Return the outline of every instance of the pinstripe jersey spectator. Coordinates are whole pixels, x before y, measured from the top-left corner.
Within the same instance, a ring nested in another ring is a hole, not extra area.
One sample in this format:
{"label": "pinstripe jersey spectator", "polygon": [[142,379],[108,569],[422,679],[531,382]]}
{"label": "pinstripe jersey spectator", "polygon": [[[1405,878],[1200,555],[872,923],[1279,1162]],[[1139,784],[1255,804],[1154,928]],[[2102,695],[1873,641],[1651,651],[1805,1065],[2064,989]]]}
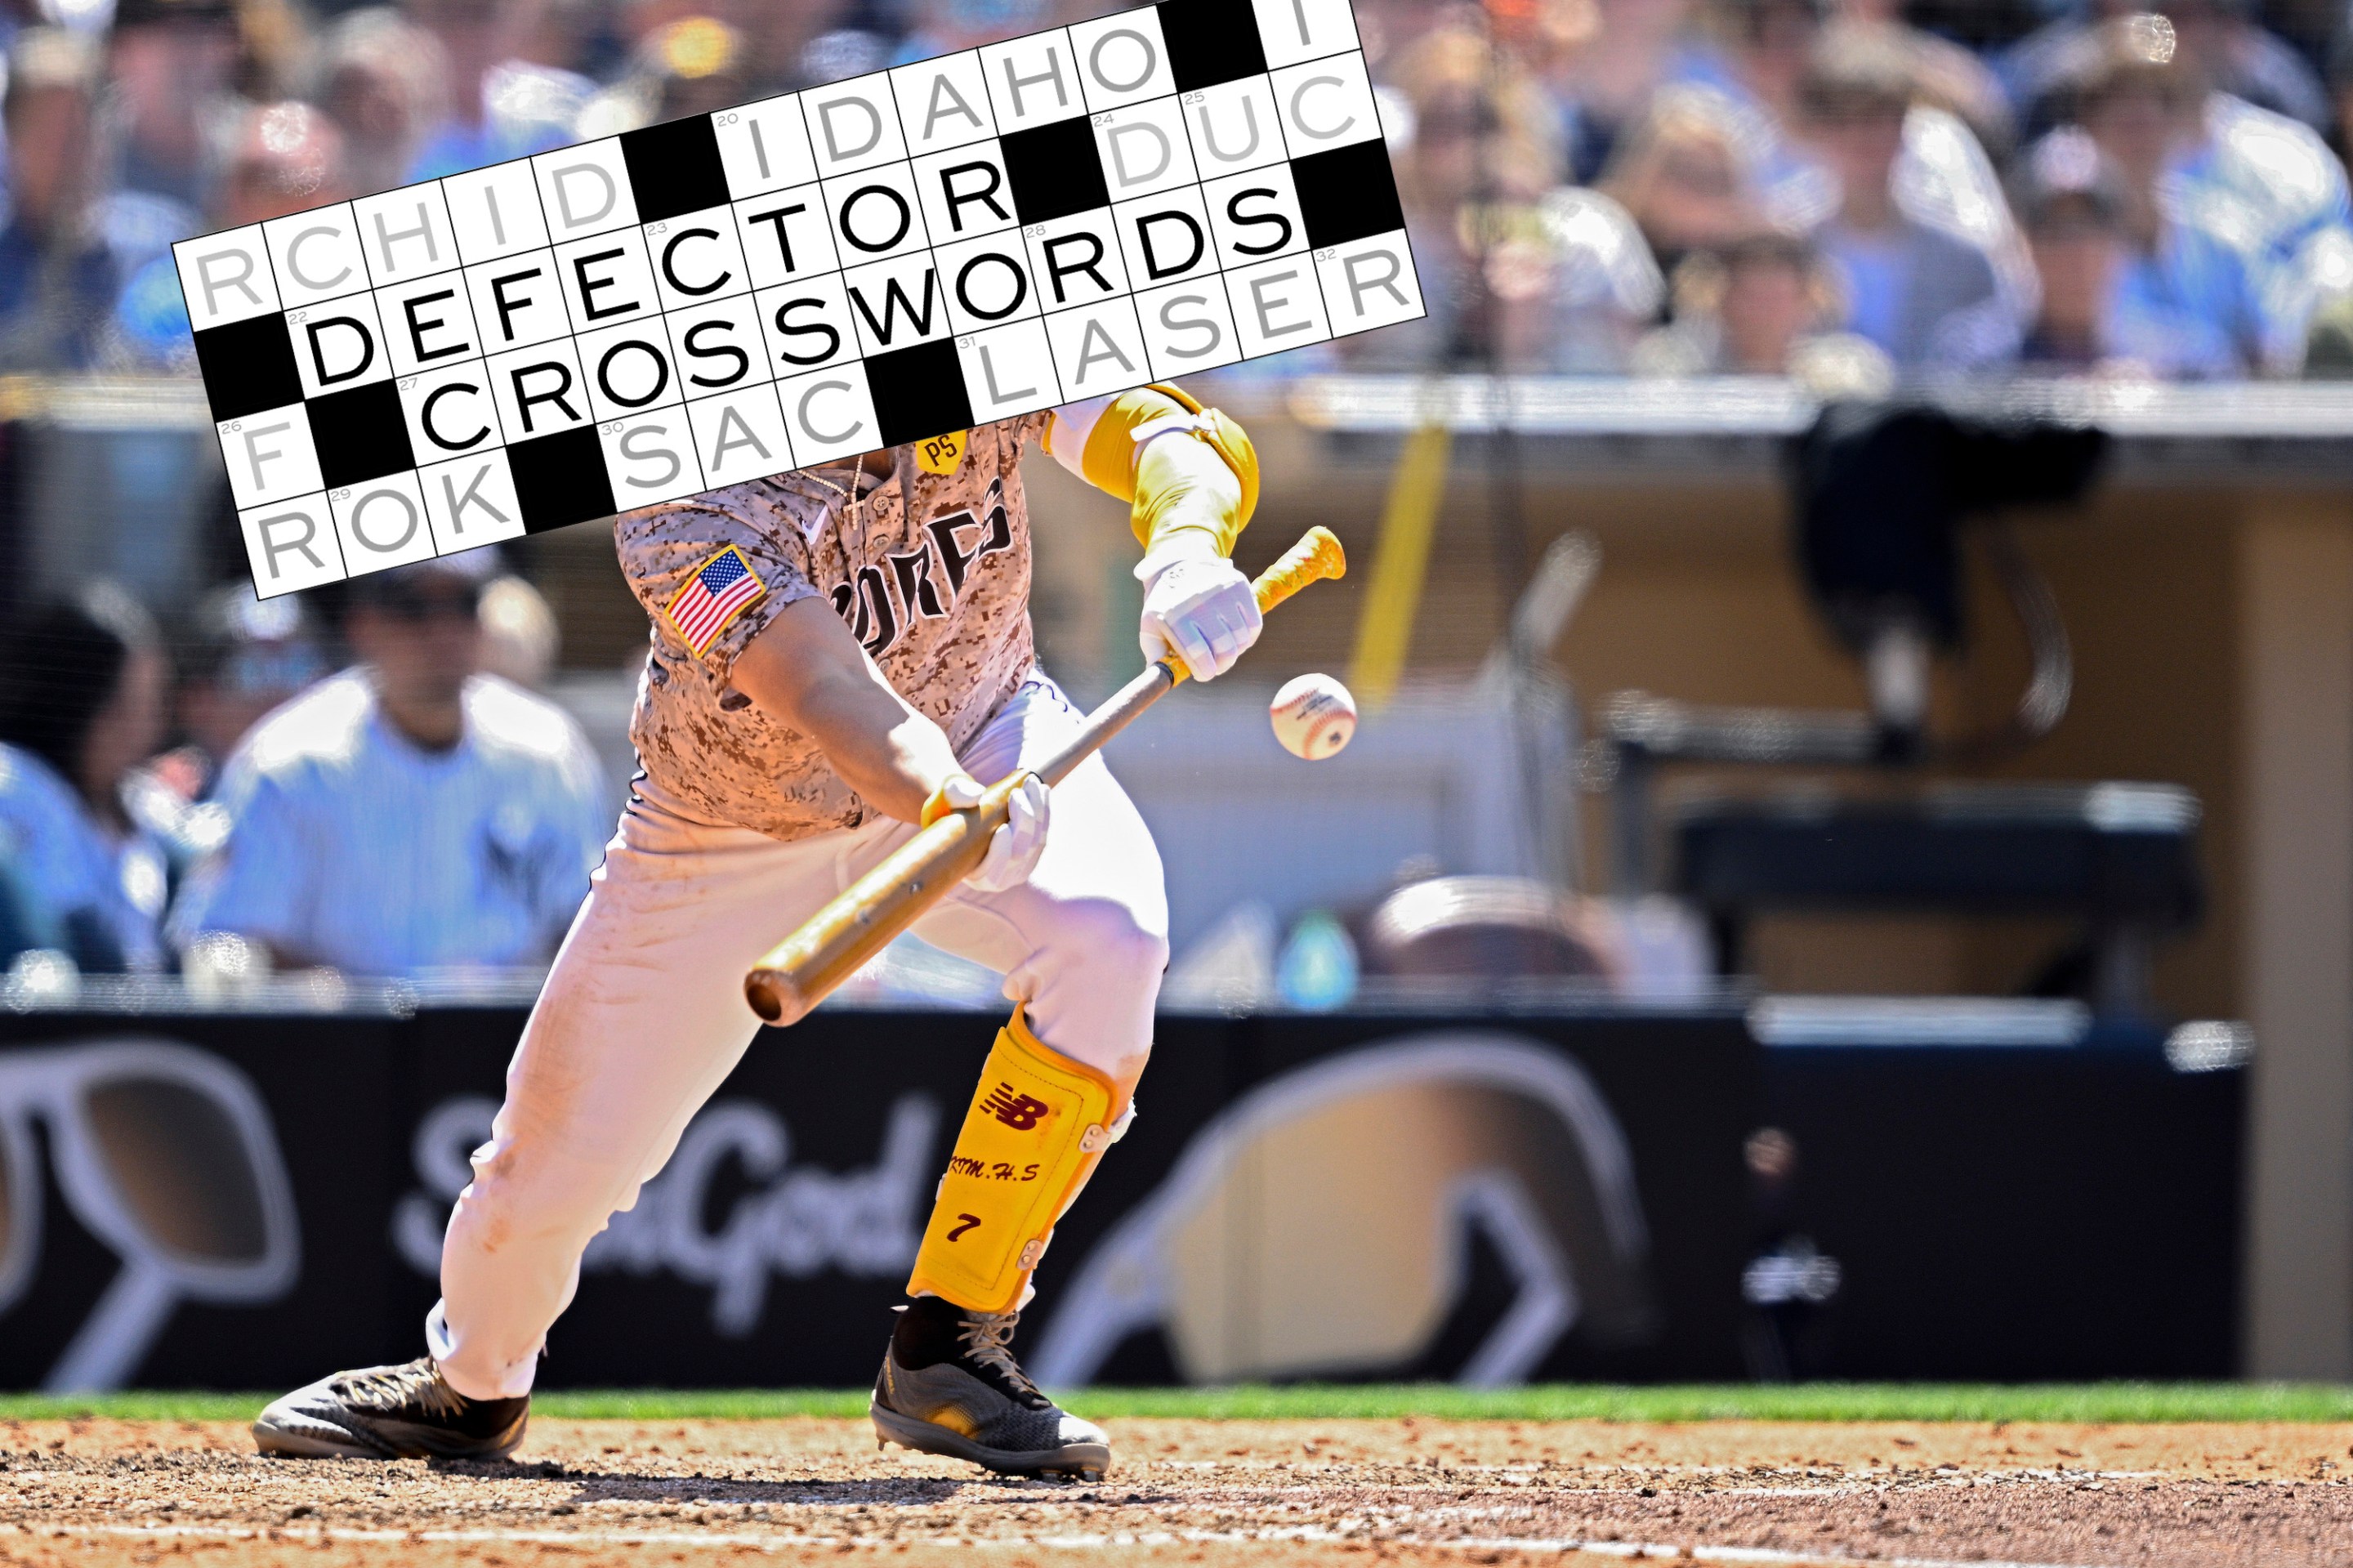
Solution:
{"label": "pinstripe jersey spectator", "polygon": [[455,969],[536,963],[549,958],[582,899],[611,819],[596,760],[576,725],[555,705],[480,669],[482,640],[477,607],[491,552],[479,551],[354,580],[346,632],[362,663],[315,686],[258,724],[229,761],[218,797],[232,819],[226,846],[192,882],[172,925],[180,939],[220,930],[265,944],[281,964],[322,964],[360,974],[414,976]]}

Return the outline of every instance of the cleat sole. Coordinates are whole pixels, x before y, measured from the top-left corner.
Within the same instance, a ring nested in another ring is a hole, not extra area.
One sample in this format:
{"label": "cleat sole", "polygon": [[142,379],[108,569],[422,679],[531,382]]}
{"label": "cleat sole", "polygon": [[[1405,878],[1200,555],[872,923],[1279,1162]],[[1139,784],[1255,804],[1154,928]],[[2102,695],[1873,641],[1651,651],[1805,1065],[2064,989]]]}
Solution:
{"label": "cleat sole", "polygon": [[877,1402],[870,1405],[870,1414],[879,1437],[907,1448],[973,1463],[998,1474],[1100,1479],[1109,1467],[1111,1458],[1108,1443],[1067,1444],[1052,1449],[1019,1451],[993,1448],[938,1425],[903,1414]]}

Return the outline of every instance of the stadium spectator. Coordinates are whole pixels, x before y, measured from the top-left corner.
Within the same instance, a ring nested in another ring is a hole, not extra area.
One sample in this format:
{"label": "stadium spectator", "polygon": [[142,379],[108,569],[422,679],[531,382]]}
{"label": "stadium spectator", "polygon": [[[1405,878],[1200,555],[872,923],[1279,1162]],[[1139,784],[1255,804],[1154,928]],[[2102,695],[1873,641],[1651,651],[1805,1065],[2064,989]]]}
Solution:
{"label": "stadium spectator", "polygon": [[[216,185],[206,228],[224,228],[256,224],[348,197],[353,193],[344,175],[343,133],[324,112],[299,101],[251,107],[237,118],[228,162]],[[164,250],[132,273],[115,307],[109,340],[110,357],[142,368],[188,368],[194,365],[193,337],[174,259]]]}
{"label": "stadium spectator", "polygon": [[171,924],[183,943],[219,931],[267,946],[276,962],[375,975],[417,975],[455,968],[531,964],[547,959],[577,907],[611,823],[596,764],[576,725],[554,705],[480,669],[482,641],[478,602],[495,552],[475,551],[359,577],[350,584],[346,635],[361,663],[320,683],[258,725],[229,761],[218,797],[231,817],[227,844],[191,881]]}
{"label": "stadium spectator", "polygon": [[261,223],[347,198],[352,193],[344,172],[344,136],[329,115],[305,102],[292,101],[255,107],[239,117],[212,218],[222,228]]}
{"label": "stadium spectator", "polygon": [[[406,0],[410,18],[435,37],[447,64],[446,119],[427,132],[404,179],[417,182],[541,152],[572,141],[575,120],[596,90],[596,84],[564,63],[544,63],[534,55],[558,54],[569,57],[579,46],[550,48],[550,0]],[[567,8],[554,15],[585,20],[576,10]]]}
{"label": "stadium spectator", "polygon": [[1599,191],[1556,185],[1561,167],[1559,122],[1540,86],[1481,33],[1451,27],[1424,37],[1405,52],[1397,74],[1416,132],[1398,163],[1430,313],[1425,319],[1340,348],[1352,364],[1404,366],[1438,362],[1533,372],[1618,374],[1663,299],[1663,284],[1641,234],[1621,206]]}
{"label": "stadium spectator", "polygon": [[1683,86],[1662,90],[1641,122],[1623,140],[1599,186],[1630,214],[1662,269],[1672,271],[1686,254],[1718,249],[1766,226],[1736,106],[1714,90]]}
{"label": "stadium spectator", "polygon": [[153,971],[164,960],[158,927],[167,897],[166,866],[160,847],[136,828],[122,802],[124,779],[164,740],[170,670],[155,626],[142,609],[113,585],[100,583],[73,595],[46,600],[15,618],[0,648],[0,846],[47,946],[61,947],[85,972]]}
{"label": "stadium spectator", "polygon": [[1957,43],[1908,24],[1899,0],[1840,0],[1838,26],[1863,28],[1887,36],[1909,55],[1915,101],[1938,106],[1959,118],[1982,145],[1999,154],[2014,145],[2015,124],[2009,100],[1999,77],[1978,56]]}
{"label": "stadium spectator", "polygon": [[[2252,373],[2264,366],[2271,339],[2252,256],[2200,222],[2182,171],[2207,152],[2206,85],[2178,50],[2171,28],[2158,16],[2136,16],[2106,26],[2069,84],[2084,130],[2117,175],[2123,230],[2129,243],[2117,281],[2112,321],[2134,357],[2166,378],[2230,378]],[[2297,322],[2295,353],[2301,353],[2303,323]]]}
{"label": "stadium spectator", "polygon": [[192,798],[209,798],[224,764],[258,722],[329,673],[328,663],[299,596],[258,600],[248,585],[237,583],[217,589],[205,599],[195,633],[181,652],[176,718],[186,743],[176,755],[185,755],[199,775]]}
{"label": "stadium spectator", "polygon": [[[2349,198],[2345,168],[2318,133],[2304,124],[2223,91],[2209,91],[2201,106],[2200,132],[2168,175],[2168,201],[2182,220],[2195,225],[2246,259],[2263,323],[2264,369],[2282,374],[2295,369],[2312,314],[2323,300],[2353,288],[2353,198]],[[2158,28],[2127,22],[2112,28],[2110,37],[2145,35],[2153,46],[2163,39]],[[2179,44],[2177,56],[2195,68],[2200,58]]]}
{"label": "stadium spectator", "polygon": [[224,114],[231,110],[241,46],[233,0],[120,0],[110,41],[111,112],[121,148],[114,185],[171,200],[190,216],[206,208],[208,143]]}
{"label": "stadium spectator", "polygon": [[[1795,375],[1806,381],[1827,380],[1841,387],[1883,387],[1892,379],[1893,370],[1878,349],[1852,334],[1827,330],[1840,313],[1839,293],[1820,253],[1808,238],[1764,228],[1715,251],[1686,258],[1672,281],[1674,319],[1642,340],[1634,365],[1641,374],[1677,376],[1705,375]],[[1841,366],[1833,376],[1825,367],[1834,359]]]}
{"label": "stadium spectator", "polygon": [[438,39],[388,6],[369,6],[340,16],[327,33],[323,52],[322,105],[344,134],[348,182],[354,195],[365,195],[399,185],[417,157],[425,137],[448,118],[448,66]]}
{"label": "stadium spectator", "polygon": [[1717,50],[1711,84],[1749,101],[1779,127],[1796,122],[1804,75],[1829,16],[1828,0],[1710,0],[1702,16],[1705,33]]}
{"label": "stadium spectator", "polygon": [[2042,122],[2076,69],[2082,54],[2096,48],[2103,27],[2143,12],[2164,16],[2178,35],[2184,54],[2198,64],[2214,89],[2319,131],[2330,124],[2329,99],[2316,73],[2295,48],[2258,25],[2252,0],[2168,0],[2151,5],[2145,0],[2072,0],[2063,16],[2001,53],[1995,64],[2020,117]]}
{"label": "stadium spectator", "polygon": [[2031,247],[2041,284],[2038,314],[2022,344],[2021,363],[2043,373],[2090,373],[2117,366],[2116,339],[2117,287],[2127,256],[2122,181],[2089,137],[2078,129],[2053,132],[2028,152],[2013,188],[2013,206]]}
{"label": "stadium spectator", "polygon": [[164,849],[175,880],[219,847],[227,835],[228,814],[213,798],[222,765],[254,723],[325,673],[327,666],[310,633],[300,599],[290,595],[262,601],[239,582],[208,595],[199,609],[193,632],[176,650],[180,675],[175,707],[182,743],[130,773],[122,789],[123,804],[132,820]]}
{"label": "stadium spectator", "polygon": [[1589,35],[1571,48],[1559,49],[1545,72],[1546,84],[1558,104],[1571,181],[1588,185],[1599,179],[1620,141],[1644,118],[1653,96],[1667,82],[1692,76],[1704,69],[1688,34],[1692,0],[1595,0]]}
{"label": "stadium spectator", "polygon": [[1540,86],[1480,32],[1451,27],[1424,36],[1404,53],[1394,77],[1410,109],[1414,132],[1396,165],[1429,315],[1339,348],[1351,363],[1362,366],[1451,364],[1528,371],[1618,371],[1662,297],[1658,273],[1631,219],[1615,201],[1596,192],[1556,186],[1561,163],[1558,121]]}
{"label": "stadium spectator", "polygon": [[1837,206],[1817,237],[1846,298],[1846,327],[1875,344],[1901,368],[1977,368],[2005,362],[2017,349],[2018,323],[1985,252],[1911,216],[1899,198],[1896,176],[1915,92],[1912,56],[1900,40],[1880,31],[1852,27],[1826,36],[1801,81],[1799,98],[1805,130],[1837,181]]}
{"label": "stadium spectator", "polygon": [[87,367],[97,355],[101,328],[120,281],[120,263],[94,216],[92,141],[97,57],[88,39],[62,28],[35,27],[19,32],[11,51],[4,112],[8,176],[6,221],[0,232],[0,368],[47,370]]}

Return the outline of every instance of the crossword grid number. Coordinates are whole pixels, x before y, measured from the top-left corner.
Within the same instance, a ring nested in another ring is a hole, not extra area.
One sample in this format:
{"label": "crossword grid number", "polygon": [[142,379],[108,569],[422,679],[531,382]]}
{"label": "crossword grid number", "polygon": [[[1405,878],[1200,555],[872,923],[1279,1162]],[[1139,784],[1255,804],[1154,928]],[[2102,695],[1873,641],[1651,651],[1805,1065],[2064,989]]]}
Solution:
{"label": "crossword grid number", "polygon": [[1401,210],[1348,0],[1166,0],[1162,4],[178,243],[175,257],[257,589],[264,598],[1362,332],[1424,313]]}

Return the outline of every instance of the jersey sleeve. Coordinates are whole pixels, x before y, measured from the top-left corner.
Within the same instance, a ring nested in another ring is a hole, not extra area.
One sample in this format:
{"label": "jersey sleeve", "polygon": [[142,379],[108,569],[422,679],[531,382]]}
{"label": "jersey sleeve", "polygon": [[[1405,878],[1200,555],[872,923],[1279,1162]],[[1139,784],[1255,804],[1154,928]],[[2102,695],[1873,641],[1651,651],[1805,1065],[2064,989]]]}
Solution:
{"label": "jersey sleeve", "polygon": [[654,622],[655,634],[674,656],[702,661],[723,682],[744,650],[786,605],[818,595],[803,529],[784,499],[756,483],[623,514],[616,520],[617,549],[626,580]]}
{"label": "jersey sleeve", "polygon": [[303,956],[312,956],[305,911],[313,894],[313,872],[319,858],[306,845],[296,792],[245,758],[233,758],[219,797],[232,824],[225,842],[196,870],[184,888],[168,926],[173,944],[182,947],[207,931],[229,932]]}

